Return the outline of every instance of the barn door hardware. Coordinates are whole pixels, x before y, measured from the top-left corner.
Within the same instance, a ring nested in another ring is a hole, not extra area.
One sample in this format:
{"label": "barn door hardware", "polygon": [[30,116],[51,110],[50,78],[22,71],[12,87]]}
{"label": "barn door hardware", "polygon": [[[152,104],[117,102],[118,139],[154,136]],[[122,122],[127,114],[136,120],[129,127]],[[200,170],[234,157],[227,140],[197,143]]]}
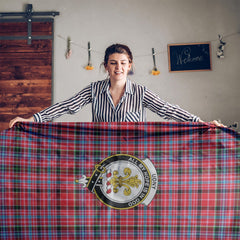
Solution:
{"label": "barn door hardware", "polygon": [[[3,17],[23,17],[27,22],[27,26],[28,30],[27,37],[28,44],[31,44],[33,38],[32,33],[32,22],[35,20],[34,17],[45,17],[49,16],[54,17],[60,14],[60,13],[55,11],[45,12],[35,12],[34,13],[32,4],[28,4],[27,3],[25,12],[5,12],[7,13],[1,12],[0,14],[0,18]],[[39,37],[34,37],[34,39],[39,39]],[[5,39],[7,38],[1,37],[0,38],[1,39]],[[44,20],[44,18],[40,19],[40,20]],[[39,18],[37,19],[39,20]]]}

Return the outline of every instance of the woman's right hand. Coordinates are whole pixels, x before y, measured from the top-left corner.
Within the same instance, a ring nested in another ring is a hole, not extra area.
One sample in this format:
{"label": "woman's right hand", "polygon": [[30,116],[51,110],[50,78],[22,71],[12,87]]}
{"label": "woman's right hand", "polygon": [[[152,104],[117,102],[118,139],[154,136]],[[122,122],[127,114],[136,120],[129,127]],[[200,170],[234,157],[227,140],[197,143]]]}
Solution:
{"label": "woman's right hand", "polygon": [[15,123],[20,122],[34,122],[34,117],[33,116],[29,118],[25,118],[17,117],[13,119],[9,122],[9,128],[12,128]]}

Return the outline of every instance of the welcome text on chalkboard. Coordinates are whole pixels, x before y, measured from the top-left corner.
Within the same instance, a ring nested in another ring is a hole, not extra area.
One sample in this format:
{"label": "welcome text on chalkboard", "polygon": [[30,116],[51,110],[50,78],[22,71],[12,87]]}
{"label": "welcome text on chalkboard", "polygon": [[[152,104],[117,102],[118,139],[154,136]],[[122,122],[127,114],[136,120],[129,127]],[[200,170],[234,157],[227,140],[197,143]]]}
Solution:
{"label": "welcome text on chalkboard", "polygon": [[197,43],[175,44],[169,44],[168,47],[169,70],[171,72],[175,72],[180,71],[178,72],[187,71],[198,71],[211,70],[211,46],[209,42],[204,42],[206,43]]}

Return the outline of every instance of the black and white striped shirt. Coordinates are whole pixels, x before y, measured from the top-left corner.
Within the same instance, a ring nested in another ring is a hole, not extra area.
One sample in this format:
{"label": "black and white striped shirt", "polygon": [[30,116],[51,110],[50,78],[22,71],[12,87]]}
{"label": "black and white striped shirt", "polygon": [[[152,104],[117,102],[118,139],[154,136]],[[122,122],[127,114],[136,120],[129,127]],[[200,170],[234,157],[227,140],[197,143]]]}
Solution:
{"label": "black and white striped shirt", "polygon": [[46,109],[38,113],[34,114],[35,122],[47,122],[59,117],[64,114],[73,114],[79,111],[84,105],[91,103],[92,105],[92,122],[135,122],[146,121],[146,107],[166,120],[172,119],[176,121],[181,121],[198,122],[200,117],[193,115],[176,105],[172,105],[162,100],[155,94],[148,90],[146,87],[133,83],[129,80],[127,80],[125,92],[118,104],[114,106],[109,90],[110,84],[109,78],[102,81],[94,82],[82,90],[77,94],[68,100],[57,103]]}

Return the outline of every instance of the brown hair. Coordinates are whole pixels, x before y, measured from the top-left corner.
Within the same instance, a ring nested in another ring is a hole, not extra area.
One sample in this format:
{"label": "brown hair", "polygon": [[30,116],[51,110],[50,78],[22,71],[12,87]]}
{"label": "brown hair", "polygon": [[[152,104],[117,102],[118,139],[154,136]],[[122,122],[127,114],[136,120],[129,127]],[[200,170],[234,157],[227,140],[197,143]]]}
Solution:
{"label": "brown hair", "polygon": [[133,58],[132,53],[128,46],[121,44],[114,44],[110,46],[106,49],[105,53],[104,62],[104,66],[106,66],[108,62],[109,56],[112,54],[117,53],[126,54],[128,56],[130,64],[131,63],[132,63]]}

